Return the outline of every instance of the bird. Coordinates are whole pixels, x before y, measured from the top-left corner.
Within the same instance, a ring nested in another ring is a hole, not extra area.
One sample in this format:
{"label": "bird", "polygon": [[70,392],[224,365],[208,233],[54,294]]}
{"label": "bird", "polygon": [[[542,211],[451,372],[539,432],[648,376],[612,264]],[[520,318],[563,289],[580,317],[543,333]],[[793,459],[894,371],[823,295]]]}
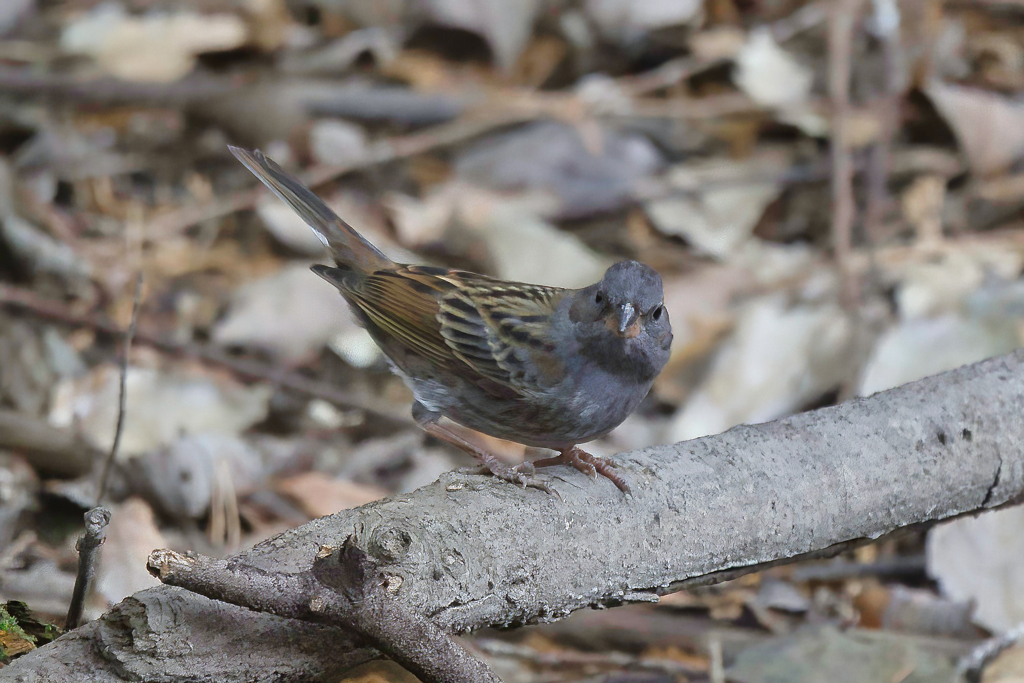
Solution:
{"label": "bird", "polygon": [[[343,220],[305,185],[260,151],[228,146],[234,156],[308,224],[333,257],[334,266],[314,265],[311,270],[336,288],[414,396],[412,418],[427,434],[467,452],[495,477],[518,485],[556,493],[538,474],[536,469],[565,463],[595,478],[601,474],[628,495],[630,488],[611,460],[593,455],[578,446],[608,434],[638,407],[668,360],[673,336],[659,272],[633,259],[610,265],[599,282],[577,289],[513,282],[455,269],[395,263]],[[559,455],[510,466],[482,445],[475,432],[531,446],[556,450]]]}

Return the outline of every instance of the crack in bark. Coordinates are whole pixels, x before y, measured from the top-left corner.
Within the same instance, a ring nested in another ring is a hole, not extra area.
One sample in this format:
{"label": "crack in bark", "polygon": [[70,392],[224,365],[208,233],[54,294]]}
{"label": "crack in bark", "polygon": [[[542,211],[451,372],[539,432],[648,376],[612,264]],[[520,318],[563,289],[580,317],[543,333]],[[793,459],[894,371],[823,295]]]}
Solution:
{"label": "crack in bark", "polygon": [[981,505],[982,508],[989,508],[994,493],[999,486],[1001,478],[1004,461],[1000,452],[997,450],[998,465],[992,483],[988,488]]}

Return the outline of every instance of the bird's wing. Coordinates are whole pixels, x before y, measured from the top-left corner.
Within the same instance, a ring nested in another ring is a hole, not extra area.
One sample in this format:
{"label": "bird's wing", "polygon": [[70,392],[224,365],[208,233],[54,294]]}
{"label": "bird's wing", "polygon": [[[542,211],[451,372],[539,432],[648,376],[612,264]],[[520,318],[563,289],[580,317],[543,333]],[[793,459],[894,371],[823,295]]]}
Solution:
{"label": "bird's wing", "polygon": [[560,374],[553,356],[554,346],[550,339],[551,317],[558,302],[568,290],[500,281],[471,273],[421,266],[404,266],[397,269],[378,271],[359,278],[355,283],[339,286],[372,324],[388,337],[389,341],[473,382],[495,395],[507,397],[529,393]]}
{"label": "bird's wing", "polygon": [[474,276],[461,281],[460,285],[441,298],[438,317],[441,323],[441,334],[457,356],[482,375],[499,383],[511,386],[521,393],[533,391],[555,382],[563,374],[555,355],[555,346],[551,336],[552,318],[559,301],[567,294],[567,290],[543,286],[504,282]]}

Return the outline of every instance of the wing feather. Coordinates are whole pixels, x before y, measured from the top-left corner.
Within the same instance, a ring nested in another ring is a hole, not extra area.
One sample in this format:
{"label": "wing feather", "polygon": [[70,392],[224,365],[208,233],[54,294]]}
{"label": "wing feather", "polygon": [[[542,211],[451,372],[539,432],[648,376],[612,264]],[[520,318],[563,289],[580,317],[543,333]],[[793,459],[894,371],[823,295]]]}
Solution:
{"label": "wing feather", "polygon": [[406,266],[398,269],[378,271],[339,285],[345,294],[386,338],[384,344],[395,344],[469,380],[494,393],[503,395],[531,393],[545,378],[537,376],[537,364],[529,362],[534,354],[550,355],[554,347],[550,340],[551,318],[558,303],[568,290],[500,281],[469,273],[419,266]]}

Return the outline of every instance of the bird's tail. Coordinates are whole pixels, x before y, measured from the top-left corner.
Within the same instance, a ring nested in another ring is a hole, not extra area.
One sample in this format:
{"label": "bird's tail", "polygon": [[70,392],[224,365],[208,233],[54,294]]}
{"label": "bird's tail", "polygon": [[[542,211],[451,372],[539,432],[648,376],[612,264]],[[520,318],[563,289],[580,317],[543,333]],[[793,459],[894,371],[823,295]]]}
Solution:
{"label": "bird's tail", "polygon": [[281,199],[291,207],[314,231],[320,240],[329,248],[334,259],[339,266],[367,272],[393,267],[394,263],[330,209],[326,204],[298,179],[285,171],[276,163],[258,150],[250,151],[229,145],[230,151],[239,161]]}

